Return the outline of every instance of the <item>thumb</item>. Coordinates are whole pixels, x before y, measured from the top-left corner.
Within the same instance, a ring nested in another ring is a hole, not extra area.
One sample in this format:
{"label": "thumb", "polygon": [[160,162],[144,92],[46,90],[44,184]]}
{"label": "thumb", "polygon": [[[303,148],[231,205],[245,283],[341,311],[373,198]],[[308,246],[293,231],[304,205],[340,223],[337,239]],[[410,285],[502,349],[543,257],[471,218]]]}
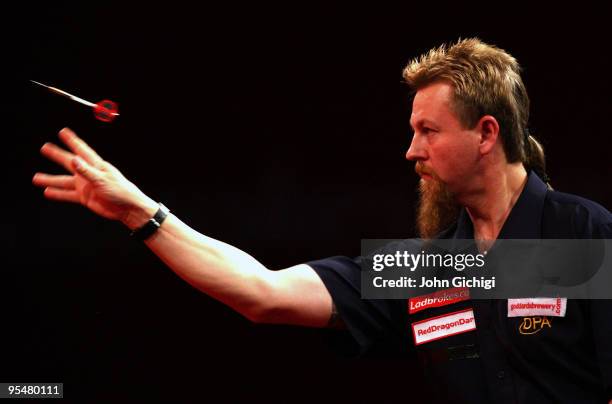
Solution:
{"label": "thumb", "polygon": [[72,160],[72,165],[75,171],[87,179],[91,181],[97,181],[101,179],[102,173],[97,169],[78,156],[75,156]]}

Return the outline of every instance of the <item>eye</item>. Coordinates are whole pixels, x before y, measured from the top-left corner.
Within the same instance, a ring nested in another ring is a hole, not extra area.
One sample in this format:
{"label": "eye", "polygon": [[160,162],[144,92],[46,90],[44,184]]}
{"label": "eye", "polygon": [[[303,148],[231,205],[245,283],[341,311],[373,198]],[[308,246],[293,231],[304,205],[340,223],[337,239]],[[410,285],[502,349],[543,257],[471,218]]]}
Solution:
{"label": "eye", "polygon": [[428,127],[423,127],[421,131],[424,134],[428,134],[432,132],[434,132],[436,131]]}

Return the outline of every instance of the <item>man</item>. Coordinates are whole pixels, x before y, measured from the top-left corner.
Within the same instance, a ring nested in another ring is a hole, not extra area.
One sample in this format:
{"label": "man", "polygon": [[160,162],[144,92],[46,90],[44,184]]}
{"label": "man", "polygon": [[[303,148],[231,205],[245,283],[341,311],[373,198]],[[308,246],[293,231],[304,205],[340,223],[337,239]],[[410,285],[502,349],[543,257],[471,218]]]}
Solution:
{"label": "man", "polygon": [[[198,289],[234,308],[252,321],[321,327],[344,323],[363,351],[380,349],[417,352],[434,386],[432,400],[464,402],[604,402],[612,397],[612,323],[609,318],[612,307],[607,301],[565,301],[565,315],[552,319],[540,316],[529,320],[541,326],[537,333],[523,335],[519,317],[508,318],[506,301],[483,301],[463,299],[408,315],[405,300],[361,300],[358,261],[343,257],[333,257],[272,272],[252,257],[234,247],[196,232],[147,196],[67,128],[59,136],[72,152],[45,143],[42,154],[66,168],[72,175],[35,174],[33,183],[44,188],[48,199],[80,203],[103,217],[121,221],[177,274]],[[578,197],[551,191],[540,178],[545,176],[542,148],[527,132],[529,101],[516,60],[502,50],[470,38],[448,47],[437,48],[409,64],[403,75],[415,92],[411,122],[415,133],[406,158],[415,162],[420,181],[419,230],[423,238],[474,238],[484,250],[497,238],[608,238],[612,233],[612,217],[604,207]],[[447,336],[414,346],[410,330],[424,321],[451,315],[457,311],[470,312],[476,326],[468,332]]]}

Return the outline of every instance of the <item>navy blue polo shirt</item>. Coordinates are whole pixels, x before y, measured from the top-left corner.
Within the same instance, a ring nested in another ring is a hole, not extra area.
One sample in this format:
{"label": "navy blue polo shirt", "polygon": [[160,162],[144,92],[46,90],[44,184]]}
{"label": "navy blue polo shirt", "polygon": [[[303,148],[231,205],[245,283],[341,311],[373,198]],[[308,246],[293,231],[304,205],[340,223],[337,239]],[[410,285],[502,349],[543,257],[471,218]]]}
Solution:
{"label": "navy blue polo shirt", "polygon": [[[463,300],[441,307],[433,307],[408,315],[406,300],[369,300],[361,298],[359,258],[331,257],[307,263],[318,273],[331,295],[340,315],[363,354],[372,351],[395,352],[399,355],[417,354],[431,387],[427,396],[433,401],[446,402],[544,403],[549,402],[588,403],[607,403],[612,397],[612,300],[567,300],[565,317],[508,317],[508,300]],[[501,230],[499,238],[518,239],[612,238],[612,214],[601,205],[580,197],[550,190],[535,173],[530,172],[527,183]],[[477,327],[473,330],[415,345],[411,326],[434,318],[471,310]],[[441,234],[440,238],[473,239],[473,227],[467,211],[463,210],[453,226]],[[538,325],[537,332],[525,332],[525,321],[530,327]]]}

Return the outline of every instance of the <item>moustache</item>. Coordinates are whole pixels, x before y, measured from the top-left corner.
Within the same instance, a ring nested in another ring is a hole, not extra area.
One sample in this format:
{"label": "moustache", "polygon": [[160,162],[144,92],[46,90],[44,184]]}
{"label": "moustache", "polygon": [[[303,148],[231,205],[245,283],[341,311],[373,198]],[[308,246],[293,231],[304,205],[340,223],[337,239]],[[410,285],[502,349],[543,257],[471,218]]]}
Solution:
{"label": "moustache", "polygon": [[433,177],[433,178],[437,178],[437,176],[434,171],[429,169],[419,162],[418,161],[415,165],[415,171],[419,176],[426,175]]}

